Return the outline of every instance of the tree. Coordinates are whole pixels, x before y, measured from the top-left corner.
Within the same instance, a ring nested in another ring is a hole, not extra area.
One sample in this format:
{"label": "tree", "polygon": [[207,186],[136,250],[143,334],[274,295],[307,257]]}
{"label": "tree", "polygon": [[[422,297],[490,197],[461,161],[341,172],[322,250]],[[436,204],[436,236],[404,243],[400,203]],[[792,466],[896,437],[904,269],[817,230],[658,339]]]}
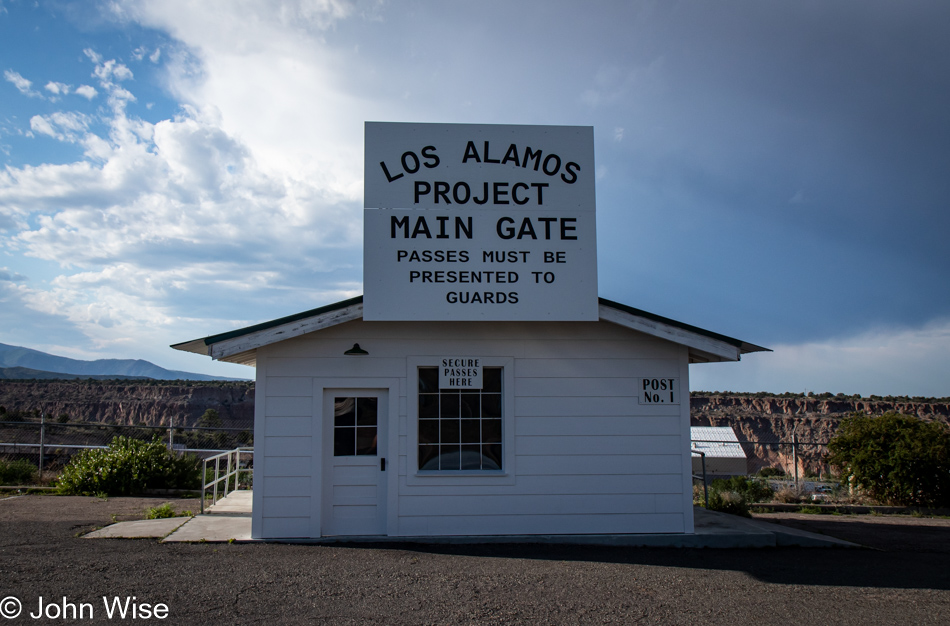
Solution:
{"label": "tree", "polygon": [[219,428],[223,427],[223,422],[217,410],[209,408],[202,415],[198,420],[196,425],[199,427],[212,428]]}
{"label": "tree", "polygon": [[913,417],[889,412],[877,417],[857,413],[843,420],[836,435],[829,443],[829,463],[840,470],[843,482],[849,481],[862,488],[873,498],[883,503],[910,506],[930,506],[937,507],[950,505],[950,429],[944,424],[937,422],[925,422]]}

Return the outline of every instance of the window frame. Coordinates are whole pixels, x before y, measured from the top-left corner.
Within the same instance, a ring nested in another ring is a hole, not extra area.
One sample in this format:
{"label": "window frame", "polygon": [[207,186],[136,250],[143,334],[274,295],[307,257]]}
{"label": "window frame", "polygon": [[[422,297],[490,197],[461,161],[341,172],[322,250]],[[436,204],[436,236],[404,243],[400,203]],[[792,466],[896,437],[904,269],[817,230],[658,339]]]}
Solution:
{"label": "window frame", "polygon": [[483,367],[501,367],[502,374],[502,470],[422,470],[418,469],[419,447],[418,433],[419,429],[419,367],[440,367],[443,356],[407,357],[407,447],[406,451],[407,463],[406,471],[407,483],[411,485],[462,484],[477,485],[482,484],[514,484],[515,473],[514,436],[514,357],[483,357],[476,355],[481,361]]}

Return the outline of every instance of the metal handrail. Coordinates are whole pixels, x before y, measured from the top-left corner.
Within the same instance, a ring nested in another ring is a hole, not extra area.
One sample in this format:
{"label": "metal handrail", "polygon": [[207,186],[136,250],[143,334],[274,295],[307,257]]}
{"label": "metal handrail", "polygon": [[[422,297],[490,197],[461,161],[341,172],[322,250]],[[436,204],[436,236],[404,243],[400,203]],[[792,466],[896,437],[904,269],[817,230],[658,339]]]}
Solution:
{"label": "metal handrail", "polygon": [[[221,498],[226,497],[230,492],[239,490],[241,472],[249,472],[253,477],[253,467],[241,468],[241,454],[253,456],[253,448],[247,447],[238,448],[203,459],[202,470],[202,482],[200,512],[204,514],[206,491],[209,487],[212,491],[212,505],[218,501],[219,483],[224,480]],[[214,461],[214,477],[211,481],[207,481],[207,469],[210,461]],[[226,458],[226,469],[224,475],[220,475],[222,458]],[[230,481],[234,477],[234,489],[229,489]],[[232,455],[235,459],[232,465]]]}

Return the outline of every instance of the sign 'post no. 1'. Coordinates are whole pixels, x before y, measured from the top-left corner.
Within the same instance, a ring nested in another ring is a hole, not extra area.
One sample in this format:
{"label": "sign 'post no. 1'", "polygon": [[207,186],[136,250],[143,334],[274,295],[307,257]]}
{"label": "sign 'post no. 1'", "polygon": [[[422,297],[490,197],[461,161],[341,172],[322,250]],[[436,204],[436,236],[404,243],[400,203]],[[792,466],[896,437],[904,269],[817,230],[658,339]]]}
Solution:
{"label": "sign 'post no. 1'", "polygon": [[364,194],[364,319],[368,321],[453,320],[594,321],[598,320],[593,129],[585,127],[385,123],[367,122],[365,128]]}

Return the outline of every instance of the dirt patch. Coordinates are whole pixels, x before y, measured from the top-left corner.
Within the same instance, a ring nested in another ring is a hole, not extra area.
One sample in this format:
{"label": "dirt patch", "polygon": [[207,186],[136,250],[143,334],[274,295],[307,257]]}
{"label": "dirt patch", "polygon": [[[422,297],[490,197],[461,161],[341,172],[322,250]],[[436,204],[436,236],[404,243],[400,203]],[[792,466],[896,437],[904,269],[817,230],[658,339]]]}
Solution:
{"label": "dirt patch", "polygon": [[126,497],[104,498],[77,496],[14,495],[6,498],[0,498],[0,522],[24,523],[45,522],[59,526],[65,524],[79,531],[85,527],[89,530],[119,521],[146,519],[146,510],[170,502],[176,512],[190,511],[197,513],[200,506],[200,499],[177,499],[164,497]]}

